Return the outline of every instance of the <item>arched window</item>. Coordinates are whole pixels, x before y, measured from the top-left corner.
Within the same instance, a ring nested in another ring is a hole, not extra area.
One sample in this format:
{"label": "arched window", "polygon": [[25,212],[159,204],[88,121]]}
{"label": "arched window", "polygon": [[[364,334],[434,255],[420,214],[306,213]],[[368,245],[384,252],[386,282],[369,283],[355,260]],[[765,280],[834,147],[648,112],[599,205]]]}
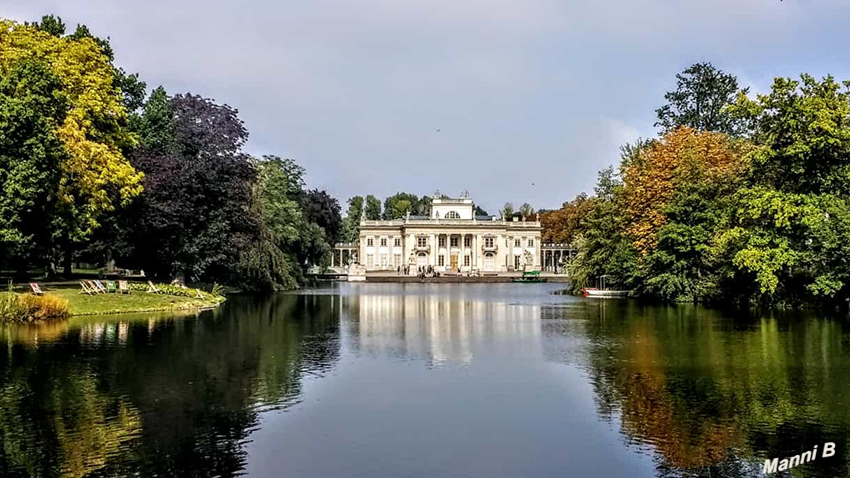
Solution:
{"label": "arched window", "polygon": [[454,211],[450,211],[445,215],[446,219],[460,219],[460,216],[458,212]]}

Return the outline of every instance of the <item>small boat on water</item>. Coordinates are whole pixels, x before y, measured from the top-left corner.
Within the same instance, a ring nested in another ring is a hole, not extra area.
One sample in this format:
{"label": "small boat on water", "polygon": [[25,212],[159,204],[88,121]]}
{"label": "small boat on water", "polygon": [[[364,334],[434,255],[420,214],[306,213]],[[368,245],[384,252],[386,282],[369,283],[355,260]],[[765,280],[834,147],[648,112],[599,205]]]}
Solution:
{"label": "small boat on water", "polygon": [[628,297],[631,291],[625,290],[609,289],[605,287],[605,280],[609,275],[604,275],[599,278],[599,288],[591,287],[582,289],[582,292],[585,297],[608,298],[621,298]]}
{"label": "small boat on water", "polygon": [[601,289],[596,288],[583,288],[582,292],[585,297],[613,298],[618,298],[627,297],[631,291],[625,290]]}
{"label": "small boat on water", "polygon": [[522,277],[518,278],[513,278],[511,282],[518,283],[546,283],[548,279],[540,277],[540,271],[528,271],[523,273]]}

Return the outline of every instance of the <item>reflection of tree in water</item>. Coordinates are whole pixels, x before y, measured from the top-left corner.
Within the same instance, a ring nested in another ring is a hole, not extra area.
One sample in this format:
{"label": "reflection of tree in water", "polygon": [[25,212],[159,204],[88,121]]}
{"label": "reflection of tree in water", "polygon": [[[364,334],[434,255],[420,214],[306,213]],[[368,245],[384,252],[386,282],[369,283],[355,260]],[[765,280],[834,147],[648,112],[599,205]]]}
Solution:
{"label": "reflection of tree in water", "polygon": [[845,379],[850,352],[842,339],[841,325],[831,321],[776,318],[753,320],[739,316],[733,322],[719,312],[692,307],[645,307],[626,303],[593,305],[576,315],[584,319],[584,334],[588,337],[587,366],[596,394],[599,414],[609,420],[619,420],[622,433],[631,443],[652,448],[659,476],[729,477],[758,476],[765,457],[790,457],[829,441],[837,442],[837,455],[792,469],[795,476],[848,476],[847,441],[850,430],[850,404],[837,398],[850,393],[850,386]]}
{"label": "reflection of tree in water", "polygon": [[121,342],[107,340],[83,347],[85,329],[73,329],[58,343],[38,346],[14,345],[0,360],[0,476],[235,476],[245,464],[244,440],[259,423],[258,412],[267,407],[285,407],[300,396],[300,381],[304,372],[319,373],[332,367],[338,357],[338,308],[331,298],[278,295],[265,299],[232,298],[222,310],[201,315],[198,320],[162,321],[149,330],[147,322],[130,322]]}

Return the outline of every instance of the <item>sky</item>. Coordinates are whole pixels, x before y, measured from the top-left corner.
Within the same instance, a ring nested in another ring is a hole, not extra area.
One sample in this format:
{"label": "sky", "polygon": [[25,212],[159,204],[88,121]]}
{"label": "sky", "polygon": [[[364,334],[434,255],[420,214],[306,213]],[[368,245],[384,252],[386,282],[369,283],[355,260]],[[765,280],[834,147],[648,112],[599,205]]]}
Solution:
{"label": "sky", "polygon": [[662,105],[664,92],[675,88],[675,74],[692,64],[707,61],[738,77],[739,83],[756,92],[767,92],[774,77],[808,73],[850,80],[847,46],[850,42],[850,1],[846,0],[559,0],[241,0],[2,0],[0,16],[19,21],[37,20],[45,13],[60,15],[70,30],[84,22],[96,36],[110,37],[118,65],[141,76],[151,89],[162,84],[170,94],[193,92],[237,108],[251,135],[246,151],[256,155],[271,154],[293,158],[306,169],[307,186],[326,190],[344,203],[350,196],[372,194],[382,198],[400,191],[421,194],[440,192],[454,197],[464,190],[491,214],[509,200],[516,206],[526,201],[538,208],[556,208],[582,191],[592,192],[598,171],[619,161],[619,146],[641,137],[655,137],[655,110]]}

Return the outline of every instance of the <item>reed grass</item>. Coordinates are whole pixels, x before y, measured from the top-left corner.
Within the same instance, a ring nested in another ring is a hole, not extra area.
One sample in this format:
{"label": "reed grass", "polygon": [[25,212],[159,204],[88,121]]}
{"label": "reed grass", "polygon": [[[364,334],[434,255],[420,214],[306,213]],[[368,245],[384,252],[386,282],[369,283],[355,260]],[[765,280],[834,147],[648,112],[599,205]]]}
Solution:
{"label": "reed grass", "polygon": [[65,319],[70,316],[68,300],[52,294],[37,296],[29,294],[18,294],[11,291],[0,293],[0,323],[23,323],[51,320]]}

